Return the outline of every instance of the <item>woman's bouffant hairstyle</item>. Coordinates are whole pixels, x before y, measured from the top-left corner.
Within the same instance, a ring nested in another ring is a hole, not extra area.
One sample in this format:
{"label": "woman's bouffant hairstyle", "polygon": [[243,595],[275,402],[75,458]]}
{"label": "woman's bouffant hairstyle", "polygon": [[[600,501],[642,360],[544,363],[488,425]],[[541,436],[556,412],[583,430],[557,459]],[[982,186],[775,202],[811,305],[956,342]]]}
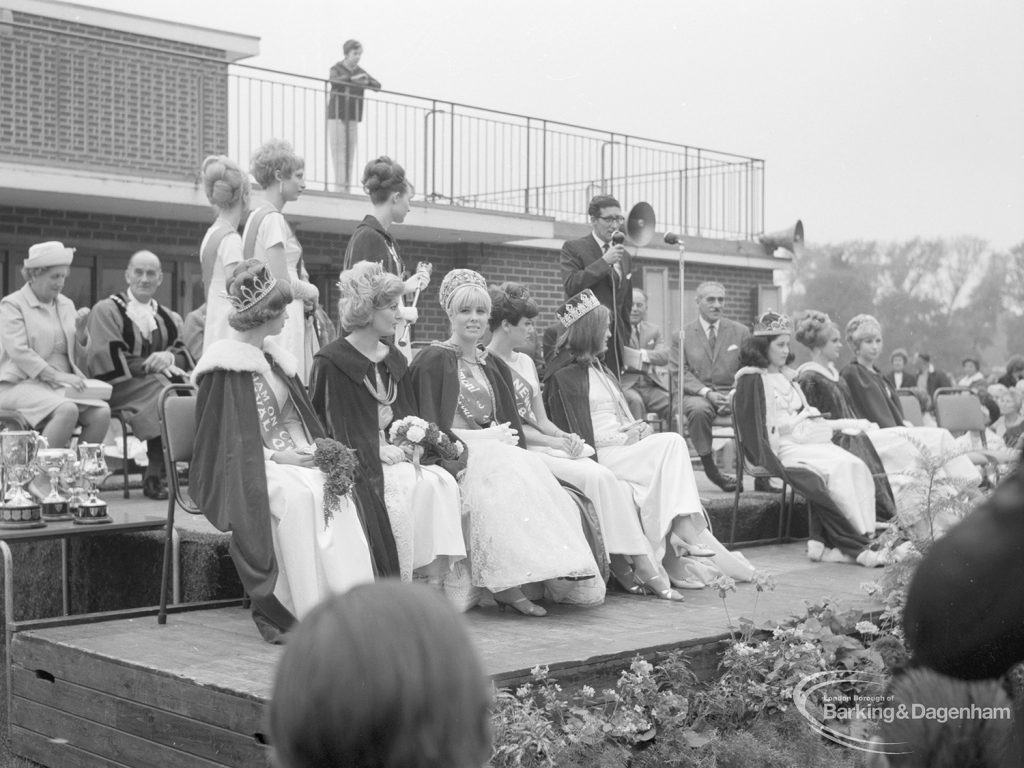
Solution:
{"label": "woman's bouffant hairstyle", "polygon": [[611,315],[610,310],[603,305],[599,305],[579,318],[563,331],[559,338],[557,345],[557,350],[568,349],[572,361],[583,364],[589,364],[599,356],[606,347],[606,336],[609,326]]}
{"label": "woman's bouffant hairstyle", "polygon": [[449,319],[461,310],[483,306],[490,313],[492,305],[490,294],[483,286],[472,284],[464,284],[454,290],[449,298],[449,302],[446,309]]}
{"label": "woman's bouffant hairstyle", "polygon": [[410,185],[406,178],[404,168],[386,156],[381,156],[367,163],[364,169],[362,180],[364,190],[374,204],[379,205],[383,203],[394,193],[406,194],[410,189]]}
{"label": "woman's bouffant hairstyle", "polygon": [[881,335],[881,328],[880,324],[876,318],[868,314],[859,314],[852,318],[848,323],[846,327],[846,338],[855,354],[860,343],[864,339],[868,338],[875,334]]}
{"label": "woman's bouffant hairstyle", "polygon": [[513,326],[518,325],[523,318],[532,319],[539,315],[539,308],[537,304],[532,298],[528,289],[521,284],[513,282],[505,282],[498,286],[490,285],[489,292],[491,300],[491,312],[489,322],[489,328],[493,332],[506,320]]}
{"label": "woman's bouffant hairstyle", "polygon": [[804,346],[812,350],[825,346],[831,339],[834,334],[839,332],[839,327],[826,313],[816,310],[808,310],[796,317],[795,326],[795,339]]}
{"label": "woman's bouffant hairstyle", "polygon": [[296,154],[291,144],[283,140],[277,139],[271,139],[262,145],[252,157],[250,172],[264,190],[276,182],[275,172],[280,171],[283,178],[289,178],[297,171],[304,168],[304,160]]}
{"label": "woman's bouffant hairstyle", "polygon": [[223,155],[207,157],[203,163],[201,171],[205,193],[211,205],[220,210],[228,210],[242,200],[247,205],[251,189],[249,178],[235,161]]}
{"label": "woman's bouffant hairstyle", "polygon": [[[235,330],[241,332],[257,328],[283,314],[293,299],[292,291],[289,284],[278,279],[267,295],[251,307],[244,310],[232,312],[228,319],[229,325]],[[266,263],[258,259],[249,259],[237,265],[228,279],[225,292],[230,296],[239,299],[244,298],[243,287],[250,293],[256,290],[255,283],[257,278],[269,273]]]}
{"label": "woman's bouffant hairstyle", "polygon": [[750,366],[760,368],[767,368],[770,363],[768,355],[768,350],[771,343],[778,336],[764,336],[749,336],[741,343],[739,355],[739,363],[740,367]]}
{"label": "woman's bouffant hairstyle", "polygon": [[372,322],[374,312],[389,306],[403,295],[405,287],[400,278],[383,270],[379,263],[361,260],[340,274],[337,286],[340,293],[338,304],[338,315],[343,331],[348,332],[369,326]]}
{"label": "woman's bouffant hairstyle", "polygon": [[269,711],[269,727],[275,762],[280,768],[312,768],[316,766],[347,766],[358,768],[480,768],[490,756],[489,712],[490,694],[478,657],[460,616],[445,597],[425,587],[390,580],[358,586],[343,594],[332,596],[315,607],[288,636],[288,641],[277,669]]}

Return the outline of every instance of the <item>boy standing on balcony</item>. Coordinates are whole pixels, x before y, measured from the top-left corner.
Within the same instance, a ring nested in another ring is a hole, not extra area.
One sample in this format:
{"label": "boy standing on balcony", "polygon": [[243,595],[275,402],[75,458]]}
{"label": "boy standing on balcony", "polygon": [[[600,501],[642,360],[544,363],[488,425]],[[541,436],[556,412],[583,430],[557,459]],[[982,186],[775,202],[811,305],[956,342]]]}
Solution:
{"label": "boy standing on balcony", "polygon": [[358,128],[363,116],[365,89],[379,90],[382,85],[358,65],[363,52],[362,44],[351,38],[343,44],[344,59],[333,66],[330,71],[331,91],[328,107],[328,135],[334,163],[336,190],[346,192],[351,190],[351,178],[358,138]]}

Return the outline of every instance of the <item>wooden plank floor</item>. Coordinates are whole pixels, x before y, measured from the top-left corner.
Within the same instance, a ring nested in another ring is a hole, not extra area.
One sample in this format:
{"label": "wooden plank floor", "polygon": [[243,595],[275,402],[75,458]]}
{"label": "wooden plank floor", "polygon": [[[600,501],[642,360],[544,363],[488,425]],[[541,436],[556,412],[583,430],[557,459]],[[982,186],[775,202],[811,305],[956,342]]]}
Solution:
{"label": "wooden plank floor", "polygon": [[[12,644],[12,747],[15,752],[48,766],[253,766],[265,764],[263,712],[281,649],[261,642],[247,612],[237,607],[172,614],[164,627],[150,617],[18,632]],[[541,619],[500,612],[493,606],[471,610],[464,618],[488,673],[500,684],[514,683],[538,664],[547,664],[558,674],[586,676],[610,665],[621,665],[634,654],[673,647],[714,645],[728,629],[725,610],[714,590],[686,591],[686,604],[612,593],[604,605],[592,608],[548,605],[549,615]],[[746,554],[757,567],[775,577],[776,591],[762,593],[755,618],[783,619],[803,612],[805,602],[834,597],[850,607],[875,608],[859,586],[878,574],[856,566],[810,563],[804,558],[802,543],[747,549]],[[756,590],[750,585],[740,585],[727,599],[732,620],[751,615]]]}

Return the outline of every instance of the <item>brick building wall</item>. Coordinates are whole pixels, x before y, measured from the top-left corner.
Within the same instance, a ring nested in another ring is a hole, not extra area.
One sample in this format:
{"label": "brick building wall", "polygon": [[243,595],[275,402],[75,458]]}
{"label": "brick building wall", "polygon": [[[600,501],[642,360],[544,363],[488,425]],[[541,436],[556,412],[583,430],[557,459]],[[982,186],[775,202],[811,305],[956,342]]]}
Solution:
{"label": "brick building wall", "polygon": [[[75,264],[82,268],[66,291],[80,303],[99,299],[109,281],[116,281],[129,256],[138,249],[150,249],[159,255],[165,263],[164,301],[183,313],[193,307],[192,296],[199,297],[198,247],[207,228],[207,223],[153,218],[0,206],[0,251],[7,263],[2,271],[4,294],[22,285],[18,270],[30,244],[52,238],[77,248]],[[557,251],[472,243],[449,244],[402,241],[403,257],[410,266],[424,260],[434,265],[434,279],[419,300],[420,318],[414,337],[421,340],[443,338],[448,332],[447,319],[438,303],[438,288],[445,273],[454,268],[469,268],[481,272],[489,282],[517,281],[528,285],[540,306],[539,326],[554,322],[554,311],[563,298]],[[689,263],[686,269],[686,289],[691,290],[704,280],[718,280],[726,287],[729,317],[749,324],[757,311],[757,286],[772,283],[772,271]],[[348,237],[298,228],[297,235],[303,246],[306,266],[321,290],[322,301],[333,317],[337,295],[334,287]],[[678,290],[678,276],[673,265],[670,271],[670,287]],[[634,263],[634,276],[642,275],[643,259]]]}
{"label": "brick building wall", "polygon": [[193,179],[204,156],[225,152],[228,144],[228,87],[226,62],[207,61],[194,56],[223,59],[226,52],[168,40],[23,13],[14,12],[13,23],[0,32],[0,155],[23,162],[110,169],[129,174]]}

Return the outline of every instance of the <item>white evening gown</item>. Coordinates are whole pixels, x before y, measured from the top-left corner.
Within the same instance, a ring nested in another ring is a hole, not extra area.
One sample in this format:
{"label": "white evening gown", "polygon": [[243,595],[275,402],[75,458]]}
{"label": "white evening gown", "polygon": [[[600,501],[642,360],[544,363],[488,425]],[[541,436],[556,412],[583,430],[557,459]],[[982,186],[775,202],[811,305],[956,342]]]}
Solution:
{"label": "white evening gown", "polygon": [[[460,492],[455,478],[440,466],[421,465],[419,474],[413,462],[405,461],[397,464],[382,464],[386,505],[399,559],[402,581],[410,581],[415,570],[438,561],[436,576],[442,579],[457,561],[466,558],[466,550],[462,529]],[[391,407],[380,405],[379,410],[379,422],[389,424],[392,416]],[[384,443],[383,431],[379,439]]]}
{"label": "white evening gown", "polygon": [[830,495],[843,515],[859,534],[870,535],[875,532],[875,489],[870,469],[859,458],[831,442],[831,428],[825,421],[816,427],[822,432],[822,441],[800,442],[792,428],[798,422],[797,415],[807,405],[801,390],[782,373],[766,373],[763,378],[770,423],[779,435],[777,458],[786,467],[801,466],[811,470],[823,479]]}
{"label": "white evening gown", "polygon": [[[682,437],[674,432],[653,434],[632,445],[617,444],[626,440],[620,427],[633,421],[616,383],[595,367],[589,370],[590,408],[599,462],[610,469],[615,476],[629,485],[640,511],[639,516],[642,528],[651,548],[673,579],[696,578],[706,584],[721,574],[743,581],[752,579],[755,570],[742,554],[728,551],[711,532],[703,510],[688,450]],[[667,551],[666,543],[679,516],[687,516],[692,533],[691,543],[703,545],[716,553],[713,558],[677,557],[675,551]]]}
{"label": "white evening gown", "polygon": [[[231,232],[222,239],[217,250],[217,255],[212,268],[209,289],[206,298],[206,318],[204,326],[203,349],[204,353],[215,341],[233,337],[234,333],[227,321],[234,309],[228,300],[222,295],[226,290],[226,278],[236,265],[243,260],[241,237],[235,232]],[[232,226],[220,217],[206,234],[200,248],[200,254],[204,251],[209,238],[219,226]]]}
{"label": "white evening gown", "polygon": [[[354,504],[347,495],[339,499],[340,504],[331,521],[325,523],[323,507],[323,475],[319,469],[280,464],[267,459],[265,463],[274,549],[278,565],[278,576],[274,590],[275,597],[299,619],[329,594],[344,592],[358,584],[375,581],[368,544]],[[307,446],[310,442],[291,402],[286,384],[272,372],[266,376],[281,406],[282,420],[298,447]]]}
{"label": "white evening gown", "polygon": [[462,484],[463,523],[472,585],[495,592],[536,582],[545,582],[544,591],[548,598],[560,602],[589,605],[600,604],[604,598],[604,584],[583,530],[579,509],[537,455],[493,438],[489,430],[455,429],[456,435],[469,445],[469,462]]}

